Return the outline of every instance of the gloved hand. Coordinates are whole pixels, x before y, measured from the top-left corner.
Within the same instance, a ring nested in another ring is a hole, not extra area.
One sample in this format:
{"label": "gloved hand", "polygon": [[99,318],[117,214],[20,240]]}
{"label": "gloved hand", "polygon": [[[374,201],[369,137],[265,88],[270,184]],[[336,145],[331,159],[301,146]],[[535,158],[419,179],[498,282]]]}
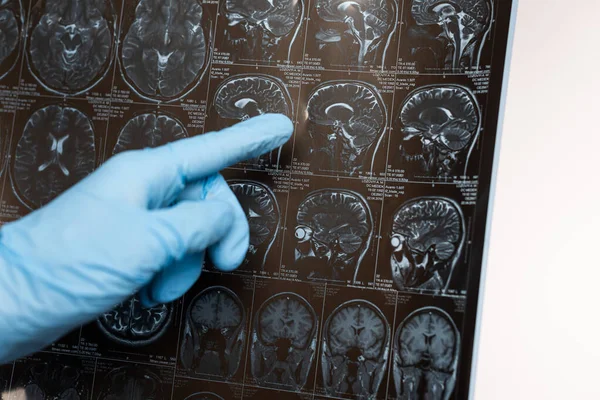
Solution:
{"label": "gloved hand", "polygon": [[173,301],[184,294],[200,276],[205,248],[216,267],[226,271],[234,269],[244,260],[249,244],[249,230],[244,212],[219,171],[235,163],[258,156],[281,146],[288,140],[293,130],[291,121],[282,115],[263,115],[224,130],[178,141],[158,148],[122,153],[108,160],[102,167],[44,207],[15,222],[3,226],[0,230],[0,364],[36,351],[50,344],[73,329],[96,318],[139,291],[145,306]]}

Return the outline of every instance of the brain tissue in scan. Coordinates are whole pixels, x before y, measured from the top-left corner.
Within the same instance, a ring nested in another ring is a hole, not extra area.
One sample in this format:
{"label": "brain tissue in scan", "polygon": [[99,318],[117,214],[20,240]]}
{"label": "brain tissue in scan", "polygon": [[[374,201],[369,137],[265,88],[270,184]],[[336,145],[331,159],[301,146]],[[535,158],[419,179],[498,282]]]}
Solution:
{"label": "brain tissue in scan", "polygon": [[79,93],[90,88],[105,75],[109,68],[114,48],[114,34],[116,17],[111,0],[45,0],[42,13],[36,25],[32,27],[28,52],[28,59],[31,70],[41,84],[49,90],[65,94]]}
{"label": "brain tissue in scan", "polygon": [[101,388],[97,400],[119,400],[123,399],[132,400],[168,400],[170,397],[170,393],[165,393],[162,380],[156,373],[149,369],[142,366],[130,366],[122,367],[111,370],[102,381],[97,383]]}
{"label": "brain tissue in scan", "polygon": [[201,77],[208,59],[207,40],[204,31],[205,18],[201,4],[196,0],[171,1],[167,0],[141,0],[135,10],[135,18],[124,38],[120,56],[125,78],[129,85],[140,95],[151,100],[166,101],[181,98]]}
{"label": "brain tissue in scan", "polygon": [[158,147],[174,141],[188,137],[188,134],[184,126],[175,118],[159,112],[160,113],[145,113],[134,117],[128,121],[122,129],[118,137],[117,142],[113,150],[113,155],[124,151]]}
{"label": "brain tissue in scan", "polygon": [[3,64],[8,64],[8,60],[18,48],[19,41],[21,37],[22,21],[20,16],[15,14],[15,9],[21,10],[21,3],[16,0],[5,0],[0,5],[0,74],[5,72],[11,67]]}
{"label": "brain tissue in scan", "polygon": [[55,105],[51,105],[40,109],[33,113],[27,122],[22,135],[17,144],[14,159],[14,181],[20,195],[24,201],[36,207],[43,206],[89,174],[95,169],[96,156],[94,128],[90,119],[82,112],[74,108]]}
{"label": "brain tissue in scan", "polygon": [[14,386],[22,389],[12,390],[10,400],[82,400],[90,398],[90,389],[83,376],[79,367],[75,366],[67,365],[56,360],[38,362],[28,367],[23,375]]}
{"label": "brain tissue in scan", "polygon": [[406,318],[399,326],[395,336],[394,347],[393,376],[397,398],[411,400],[448,400],[453,392],[455,385],[460,346],[460,341],[458,329],[449,315],[441,309],[431,307],[427,307],[415,311]]}

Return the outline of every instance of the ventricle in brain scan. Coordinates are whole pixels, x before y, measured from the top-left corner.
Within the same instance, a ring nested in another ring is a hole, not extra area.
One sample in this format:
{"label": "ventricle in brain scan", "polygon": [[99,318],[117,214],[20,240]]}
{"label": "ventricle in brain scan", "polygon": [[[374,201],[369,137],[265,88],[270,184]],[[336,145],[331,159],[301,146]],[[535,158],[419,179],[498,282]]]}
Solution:
{"label": "ventricle in brain scan", "polygon": [[455,202],[447,198],[435,197],[423,197],[411,200],[403,204],[394,214],[390,240],[392,251],[390,260],[393,280],[400,290],[416,290],[442,292],[446,290],[454,269],[459,260],[465,239],[465,223],[461,209]]}
{"label": "ventricle in brain scan", "polygon": [[470,69],[479,67],[482,50],[491,27],[493,12],[492,0],[412,0],[411,13],[416,25],[409,28],[405,40],[411,43],[413,56],[429,61],[430,67],[452,71]]}
{"label": "ventricle in brain scan", "polygon": [[99,317],[98,322],[100,329],[112,340],[120,344],[131,346],[143,346],[151,344],[162,336],[171,323],[173,308],[172,304],[163,304],[148,308],[142,305],[138,295],[136,295],[109,311],[104,313]]}
{"label": "ventricle in brain scan", "polygon": [[135,19],[124,38],[120,55],[125,78],[135,91],[142,96],[155,101],[167,101],[181,98],[201,79],[208,60],[207,40],[204,31],[207,27],[202,25],[210,24],[203,15],[203,9],[199,1],[195,0],[172,1],[168,0],[141,0],[135,10]]}
{"label": "ventricle in brain scan", "polygon": [[88,386],[83,377],[79,368],[75,366],[69,366],[57,361],[51,361],[47,362],[39,362],[29,367],[26,371],[24,375],[15,386],[24,390],[12,390],[10,400],[81,400],[88,399],[90,395]]}
{"label": "ventricle in brain scan", "polygon": [[270,188],[264,184],[255,181],[241,180],[230,180],[228,183],[232,191],[241,205],[246,215],[249,224],[250,232],[250,244],[244,266],[262,270],[266,262],[267,257],[274,242],[280,226],[280,209],[278,203],[274,194]]}
{"label": "ventricle in brain scan", "polygon": [[251,373],[260,386],[266,386],[296,391],[300,391],[307,382],[309,374],[316,350],[317,330],[317,317],[313,308],[303,297],[291,292],[286,292],[272,296],[263,303],[256,314],[252,334],[251,361]]}
{"label": "ventricle in brain scan", "polygon": [[[281,59],[289,60],[293,44],[297,39],[305,11],[305,0],[229,0],[222,2],[222,11],[228,20],[228,25],[225,31],[225,38],[233,48],[231,54],[233,60],[252,60],[275,61],[281,49],[286,53]],[[287,48],[281,48],[283,43],[287,44]]]}
{"label": "ventricle in brain scan", "polygon": [[221,286],[213,286],[202,291],[192,300],[186,313],[183,340],[181,345],[180,358],[181,364],[189,373],[206,377],[227,380],[234,376],[238,369],[241,361],[246,335],[246,312],[243,304],[237,295],[231,290]]}
{"label": "ventricle in brain scan", "polygon": [[184,399],[187,400],[224,400],[222,397],[214,393],[210,392],[200,392],[189,396]]}
{"label": "ventricle in brain scan", "polygon": [[357,81],[330,81],[321,84],[312,91],[307,102],[307,109],[305,117],[308,121],[308,132],[312,142],[310,151],[313,164],[312,168],[327,172],[344,172],[352,175],[365,170],[370,171],[377,150],[387,128],[387,112],[383,100],[375,88],[366,83]]}
{"label": "ventricle in brain scan", "polygon": [[402,140],[399,150],[397,163],[406,169],[410,168],[418,174],[426,176],[451,177],[466,174],[466,167],[473,147],[479,134],[481,123],[480,109],[477,101],[471,91],[463,87],[454,85],[435,85],[418,89],[409,94],[403,103],[397,121],[400,125]]}
{"label": "ventricle in brain scan", "polygon": [[453,320],[447,313],[440,309],[432,307],[427,307],[415,311],[406,318],[399,326],[395,336],[394,345],[394,380],[397,398],[405,400],[448,400],[452,394],[455,385],[460,346],[460,339],[458,330]]}
{"label": "ventricle in brain scan", "polygon": [[16,0],[4,0],[0,6],[0,73],[7,71],[7,67],[2,65],[3,64],[11,56],[17,49],[21,35],[22,23],[22,17],[15,14],[15,10],[22,11],[20,1]]}
{"label": "ventricle in brain scan", "polygon": [[331,314],[327,320],[323,329],[323,334],[321,362],[323,379],[327,395],[338,397],[347,395],[354,398],[367,399],[375,399],[384,376],[389,356],[389,349],[391,338],[391,331],[387,320],[379,308],[372,303],[365,300],[352,300],[338,306]]}
{"label": "ventricle in brain scan", "polygon": [[359,66],[370,66],[382,64],[389,47],[390,41],[395,31],[398,17],[398,3],[394,0],[317,0],[315,4],[320,28],[315,34],[315,40],[320,49],[327,52],[326,58],[338,60],[340,64]]}
{"label": "ventricle in brain scan", "polygon": [[295,267],[302,276],[316,280],[355,281],[363,258],[369,247],[373,231],[373,222],[370,209],[365,199],[356,192],[339,189],[326,189],[312,192],[302,201],[298,208],[296,219],[297,223],[295,230],[296,247],[295,252]]}
{"label": "ventricle in brain scan", "polygon": [[129,150],[157,147],[189,136],[184,126],[174,117],[161,113],[145,113],[136,116],[129,120],[122,129],[120,133],[116,144],[113,150],[114,154]]}
{"label": "ventricle in brain scan", "polygon": [[[219,127],[224,128],[259,115],[272,113],[285,115],[292,119],[293,113],[293,104],[287,88],[281,80],[267,75],[257,74],[243,74],[231,77],[220,84],[214,97],[213,103],[219,119]],[[269,153],[254,160],[255,165],[268,167],[279,165],[280,148],[275,154]]]}
{"label": "ventricle in brain scan", "polygon": [[116,17],[112,2],[108,0],[43,0],[40,18],[33,18],[28,49],[28,59],[31,70],[40,83],[52,91],[67,94],[79,93],[89,89],[101,79],[108,71],[113,58]]}
{"label": "ventricle in brain scan", "polygon": [[51,105],[34,112],[27,122],[22,135],[17,145],[14,158],[14,181],[21,197],[27,202],[39,207],[47,203],[92,172],[95,168],[96,159],[95,138],[94,130],[91,120],[82,112],[74,108],[55,105]]}
{"label": "ventricle in brain scan", "polygon": [[170,394],[165,393],[162,386],[162,381],[158,375],[151,370],[138,366],[128,366],[115,369],[108,373],[103,382],[101,391],[97,398],[99,400],[168,400]]}

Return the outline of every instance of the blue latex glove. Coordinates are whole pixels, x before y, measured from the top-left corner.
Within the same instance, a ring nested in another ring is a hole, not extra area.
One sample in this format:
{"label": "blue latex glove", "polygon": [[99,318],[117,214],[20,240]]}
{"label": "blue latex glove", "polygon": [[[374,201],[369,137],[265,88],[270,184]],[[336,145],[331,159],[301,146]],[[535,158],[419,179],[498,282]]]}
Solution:
{"label": "blue latex glove", "polygon": [[288,140],[293,130],[292,122],[282,115],[263,115],[224,130],[178,141],[158,148],[122,153],[112,158],[95,172],[44,207],[15,222],[3,226],[0,230],[0,364],[36,351],[50,344],[73,329],[96,318],[139,291],[145,305],[170,302],[183,295],[198,280],[206,248],[216,267],[222,270],[233,270],[244,260],[249,244],[249,230],[244,212],[223,178],[218,172],[228,166],[278,148]]}

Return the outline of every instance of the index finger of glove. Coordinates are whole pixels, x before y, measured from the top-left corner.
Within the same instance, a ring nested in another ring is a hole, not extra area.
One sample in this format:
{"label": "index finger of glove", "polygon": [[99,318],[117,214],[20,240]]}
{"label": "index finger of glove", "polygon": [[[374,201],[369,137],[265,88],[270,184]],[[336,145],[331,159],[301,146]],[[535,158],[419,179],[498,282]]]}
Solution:
{"label": "index finger of glove", "polygon": [[282,146],[290,137],[293,131],[293,124],[286,116],[277,114],[266,114],[248,120],[222,130],[180,140],[157,148],[141,151],[123,152],[108,162],[106,168],[102,168],[87,181],[93,187],[103,182],[108,182],[110,191],[122,197],[126,200],[152,208],[163,206],[173,201],[187,184],[216,173],[227,167],[248,159],[254,158]]}

